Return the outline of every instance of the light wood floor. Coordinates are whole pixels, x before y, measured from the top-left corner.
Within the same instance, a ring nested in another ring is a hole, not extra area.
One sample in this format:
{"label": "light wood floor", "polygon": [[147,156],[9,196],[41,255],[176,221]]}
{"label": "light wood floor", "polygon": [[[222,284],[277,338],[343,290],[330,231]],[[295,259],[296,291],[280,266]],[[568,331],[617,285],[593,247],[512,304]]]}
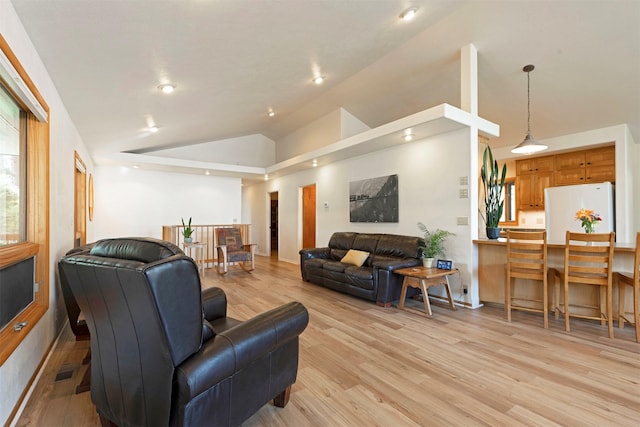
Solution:
{"label": "light wood floor", "polygon": [[[615,329],[615,340],[607,339],[607,328],[586,320],[572,320],[572,333],[564,333],[563,321],[550,320],[550,329],[543,330],[541,315],[515,311],[512,324],[507,323],[502,308],[460,309],[455,312],[434,303],[434,319],[429,319],[393,308],[383,309],[375,304],[302,282],[297,266],[261,257],[252,275],[235,269],[222,278],[212,270],[207,270],[204,286],[219,286],[227,292],[230,316],[245,319],[291,300],[301,301],[310,311],[310,324],[302,335],[299,372],[289,403],[284,410],[267,404],[243,426],[514,426],[518,425],[615,426],[638,426],[640,418],[640,345],[634,342],[631,328]],[[100,425],[88,392],[76,396],[73,391],[86,368],[80,364],[89,342],[75,342],[67,327],[17,425],[22,426],[95,426]],[[73,372],[71,379],[53,381],[58,372]]]}

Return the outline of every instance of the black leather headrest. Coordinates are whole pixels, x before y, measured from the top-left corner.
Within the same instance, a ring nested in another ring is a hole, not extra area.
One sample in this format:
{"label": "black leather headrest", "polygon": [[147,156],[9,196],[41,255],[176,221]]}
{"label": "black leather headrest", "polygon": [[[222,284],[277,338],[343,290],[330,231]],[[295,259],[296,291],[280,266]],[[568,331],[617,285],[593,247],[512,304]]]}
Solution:
{"label": "black leather headrest", "polygon": [[132,260],[148,263],[169,257],[178,254],[183,254],[183,251],[177,246],[169,242],[157,239],[149,238],[115,238],[101,240],[97,242],[90,251],[90,255],[103,257]]}

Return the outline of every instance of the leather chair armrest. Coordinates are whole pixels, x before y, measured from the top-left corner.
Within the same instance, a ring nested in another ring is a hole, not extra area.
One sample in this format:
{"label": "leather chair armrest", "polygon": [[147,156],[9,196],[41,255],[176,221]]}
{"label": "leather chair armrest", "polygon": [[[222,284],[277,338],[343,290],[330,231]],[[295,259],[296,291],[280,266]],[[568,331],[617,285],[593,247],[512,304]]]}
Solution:
{"label": "leather chair armrest", "polygon": [[406,259],[388,260],[374,260],[372,264],[374,268],[392,271],[402,268],[418,266],[421,265],[421,260],[414,258],[404,258]]}
{"label": "leather chair armrest", "polygon": [[301,259],[312,259],[317,258],[328,259],[330,255],[330,247],[324,247],[322,248],[302,249],[298,252],[301,256]]}
{"label": "leather chair armrest", "polygon": [[177,396],[181,404],[185,404],[193,398],[261,358],[281,345],[299,336],[306,327],[309,320],[307,309],[300,303],[292,302],[261,314],[228,330],[217,335],[212,339],[204,344],[200,350],[176,368],[176,378]]}
{"label": "leather chair armrest", "polygon": [[226,317],[227,313],[227,300],[224,291],[219,288],[213,287],[211,288],[207,288],[202,291],[202,304],[204,316],[205,319],[211,321],[220,318]]}

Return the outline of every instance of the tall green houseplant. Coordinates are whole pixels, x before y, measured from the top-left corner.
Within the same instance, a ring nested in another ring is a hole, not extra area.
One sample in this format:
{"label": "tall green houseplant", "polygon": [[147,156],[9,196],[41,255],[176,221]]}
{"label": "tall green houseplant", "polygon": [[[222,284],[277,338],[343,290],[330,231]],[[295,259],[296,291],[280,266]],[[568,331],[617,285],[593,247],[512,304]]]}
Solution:
{"label": "tall green houseplant", "polygon": [[483,218],[485,222],[487,230],[487,236],[494,239],[498,237],[497,229],[504,209],[504,188],[507,170],[506,163],[502,167],[501,172],[497,160],[494,159],[491,149],[488,145],[483,152],[483,164],[481,168],[481,177],[484,188],[485,214]]}

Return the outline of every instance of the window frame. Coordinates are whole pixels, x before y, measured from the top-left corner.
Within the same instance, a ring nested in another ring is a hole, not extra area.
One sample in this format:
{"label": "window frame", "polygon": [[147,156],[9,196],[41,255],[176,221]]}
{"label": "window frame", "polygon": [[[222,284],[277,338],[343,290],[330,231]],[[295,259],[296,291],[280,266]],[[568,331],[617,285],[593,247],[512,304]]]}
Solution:
{"label": "window frame", "polygon": [[503,214],[506,219],[508,203],[511,203],[511,196],[507,191],[507,184],[513,185],[513,198],[516,200],[514,204],[514,219],[510,221],[500,221],[499,224],[500,227],[505,226],[517,226],[519,213],[517,203],[516,195],[517,191],[516,186],[516,177],[508,177],[505,179],[504,198],[504,207]]}
{"label": "window frame", "polygon": [[[0,367],[5,362],[48,310],[50,286],[49,279],[49,148],[50,127],[48,122],[40,122],[31,110],[0,76],[0,80],[11,95],[27,113],[27,185],[26,216],[27,226],[26,235],[27,241],[0,247],[0,268],[30,257],[35,256],[35,281],[37,286],[33,301],[7,325],[0,332]],[[0,49],[49,116],[49,107],[2,35],[0,33]],[[14,330],[14,324],[26,321],[26,326],[19,330]]]}

